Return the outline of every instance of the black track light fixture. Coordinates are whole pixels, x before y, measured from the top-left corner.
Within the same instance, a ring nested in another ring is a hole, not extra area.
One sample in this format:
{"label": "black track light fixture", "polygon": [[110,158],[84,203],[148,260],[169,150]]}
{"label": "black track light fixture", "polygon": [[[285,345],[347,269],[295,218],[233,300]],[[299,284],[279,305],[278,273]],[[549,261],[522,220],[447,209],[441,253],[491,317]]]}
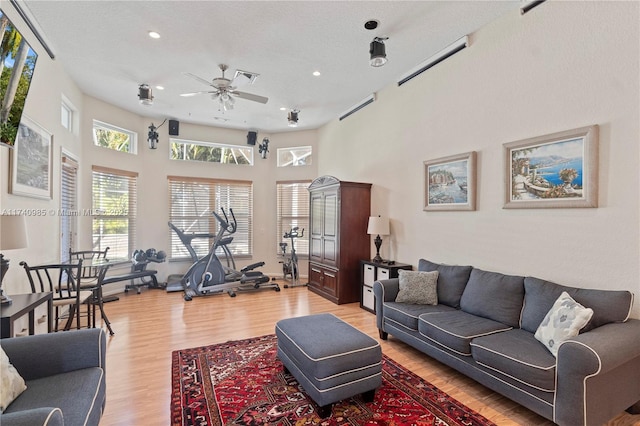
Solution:
{"label": "black track light fixture", "polygon": [[388,37],[375,37],[371,43],[369,51],[370,55],[370,65],[374,67],[380,67],[384,65],[387,61],[384,41],[388,39]]}
{"label": "black track light fixture", "polygon": [[297,127],[298,123],[298,115],[300,111],[296,109],[289,111],[288,116],[288,126],[291,127]]}
{"label": "black track light fixture", "polygon": [[153,98],[152,91],[149,85],[147,84],[143,84],[139,85],[139,93],[138,95],[140,103],[143,105],[151,106],[153,103]]}

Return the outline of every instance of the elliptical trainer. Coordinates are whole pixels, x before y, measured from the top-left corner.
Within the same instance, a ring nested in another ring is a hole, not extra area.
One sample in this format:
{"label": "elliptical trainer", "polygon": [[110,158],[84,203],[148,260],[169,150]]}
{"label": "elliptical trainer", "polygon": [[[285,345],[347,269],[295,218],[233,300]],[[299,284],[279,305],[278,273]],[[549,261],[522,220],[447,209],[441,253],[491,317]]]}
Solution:
{"label": "elliptical trainer", "polygon": [[[185,290],[184,300],[189,301],[194,297],[226,292],[232,297],[236,297],[236,291],[245,291],[263,289],[262,284],[270,281],[269,277],[262,275],[257,281],[255,278],[242,276],[238,279],[231,281],[227,281],[227,271],[220,261],[215,252],[216,248],[220,246],[225,234],[232,234],[236,232],[237,228],[237,222],[232,209],[229,210],[233,221],[231,223],[223,207],[222,210],[223,218],[215,212],[212,213],[219,223],[220,228],[215,237],[208,254],[193,264],[187,271],[182,279],[183,286]],[[280,291],[279,285],[269,284],[266,288],[272,288],[276,291]]]}

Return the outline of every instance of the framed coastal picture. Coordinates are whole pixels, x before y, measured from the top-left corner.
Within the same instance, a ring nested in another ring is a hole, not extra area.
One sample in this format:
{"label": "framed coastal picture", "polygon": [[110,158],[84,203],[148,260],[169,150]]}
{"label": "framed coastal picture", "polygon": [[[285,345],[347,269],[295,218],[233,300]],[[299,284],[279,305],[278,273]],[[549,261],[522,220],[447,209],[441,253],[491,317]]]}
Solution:
{"label": "framed coastal picture", "polygon": [[432,160],[424,161],[424,211],[475,210],[476,186],[476,151]]}
{"label": "framed coastal picture", "polygon": [[598,126],[594,125],[504,144],[505,172],[505,208],[590,208],[597,207],[598,199]]}
{"label": "framed coastal picture", "polygon": [[21,119],[16,138],[16,143],[11,157],[10,170],[10,193],[18,195],[47,199],[51,199],[52,149],[52,135],[34,121],[23,115]]}

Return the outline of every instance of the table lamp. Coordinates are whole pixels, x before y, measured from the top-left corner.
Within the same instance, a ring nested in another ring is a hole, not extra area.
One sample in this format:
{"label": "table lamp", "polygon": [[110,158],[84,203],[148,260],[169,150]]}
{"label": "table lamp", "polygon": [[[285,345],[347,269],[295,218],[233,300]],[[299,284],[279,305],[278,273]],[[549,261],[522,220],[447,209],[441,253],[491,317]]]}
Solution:
{"label": "table lamp", "polygon": [[380,235],[389,235],[389,219],[378,216],[369,217],[367,234],[372,235],[376,235],[374,242],[377,250],[376,255],[372,261],[376,263],[381,263],[383,260],[380,255],[380,249],[382,242]]}
{"label": "table lamp", "polygon": [[[12,250],[26,248],[28,240],[27,239],[26,225],[24,216],[16,216],[2,215],[0,218],[0,250]],[[9,259],[5,259],[3,254],[0,253],[0,304],[8,304],[13,301],[3,293],[2,286],[2,282],[9,266]]]}

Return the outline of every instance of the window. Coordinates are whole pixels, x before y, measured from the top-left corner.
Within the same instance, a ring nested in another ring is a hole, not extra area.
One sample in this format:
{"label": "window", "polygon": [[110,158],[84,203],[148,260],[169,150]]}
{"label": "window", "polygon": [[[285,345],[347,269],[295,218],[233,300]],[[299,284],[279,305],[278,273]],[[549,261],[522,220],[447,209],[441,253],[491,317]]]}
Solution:
{"label": "window", "polygon": [[71,132],[74,132],[74,118],[75,114],[73,106],[63,97],[61,104],[61,123],[64,128]]}
{"label": "window", "polygon": [[137,133],[102,122],[93,119],[93,133],[94,145],[122,152],[133,153],[134,155],[137,151]]}
{"label": "window", "polygon": [[91,213],[93,217],[93,249],[102,251],[109,247],[109,255],[113,258],[128,258],[135,249],[136,233],[137,173],[93,166],[92,190],[93,196]]}
{"label": "window", "polygon": [[[308,187],[312,181],[287,181],[287,182],[276,182],[277,194],[277,242],[287,242],[289,245],[286,251],[289,253],[291,249],[291,239],[283,239],[284,233],[289,231],[294,227],[299,227],[299,232],[305,229],[304,236],[300,238],[295,239],[295,248],[298,256],[308,256],[309,250],[309,241],[308,237],[309,227],[309,196]],[[282,253],[278,244],[277,253]]]}
{"label": "window", "polygon": [[[233,236],[233,240],[228,246],[234,257],[248,256],[252,255],[252,220],[253,216],[252,207],[253,201],[252,182],[169,176],[170,221],[178,228],[188,233],[201,233],[216,234],[219,224],[211,212],[215,212],[221,215],[221,208],[224,208],[231,221],[230,209],[232,208],[237,221],[237,231]],[[171,236],[169,257],[173,259],[180,258],[189,258],[188,252],[176,234],[172,231]],[[199,258],[207,254],[213,241],[202,239],[193,239],[192,244]]]}
{"label": "window", "polygon": [[280,167],[303,166],[310,165],[312,164],[312,146],[301,146],[303,147],[282,148],[278,148],[277,152],[278,158],[277,166]]}
{"label": "window", "polygon": [[60,209],[59,213],[60,221],[61,238],[60,245],[60,260],[64,262],[69,260],[69,254],[70,250],[75,250],[75,242],[77,234],[77,218],[78,214],[77,195],[77,181],[78,163],[70,156],[63,151],[61,161],[61,184]]}
{"label": "window", "polygon": [[253,165],[253,148],[213,143],[183,140],[177,139],[170,139],[170,157],[172,160],[195,161],[209,162],[227,164]]}

